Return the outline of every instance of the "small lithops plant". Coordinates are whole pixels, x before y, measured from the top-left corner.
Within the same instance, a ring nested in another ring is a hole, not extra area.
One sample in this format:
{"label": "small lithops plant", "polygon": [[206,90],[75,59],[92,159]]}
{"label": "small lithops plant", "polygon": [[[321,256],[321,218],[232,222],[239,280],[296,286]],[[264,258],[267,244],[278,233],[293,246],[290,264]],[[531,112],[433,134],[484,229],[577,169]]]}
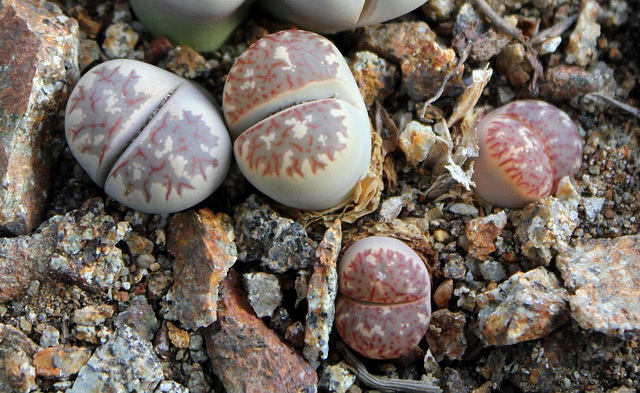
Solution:
{"label": "small lithops plant", "polygon": [[213,193],[226,176],[231,161],[231,142],[222,117],[204,90],[184,79],[162,69],[135,60],[111,60],[91,69],[76,85],[67,103],[65,123],[66,137],[72,153],[94,181],[103,188],[108,195],[130,208],[149,213],[167,213],[179,211],[195,205]]}
{"label": "small lithops plant", "polygon": [[221,46],[245,17],[248,12],[251,0],[201,0],[195,1],[173,0],[130,0],[131,7],[138,18],[149,30],[153,35],[166,35],[174,43],[180,45],[187,45],[198,51],[212,51]]}
{"label": "small lithops plant", "polygon": [[410,12],[425,3],[425,0],[354,0],[350,1],[336,0],[309,0],[305,1],[295,0],[262,0],[257,3],[277,17],[294,23],[303,28],[324,33],[336,32],[379,23],[390,20]]}
{"label": "small lithops plant", "polygon": [[565,112],[554,106],[541,101],[531,100],[513,101],[487,114],[475,125],[479,142],[479,156],[475,159],[473,181],[475,182],[477,195],[487,202],[501,207],[518,209],[549,195],[554,191],[560,179],[566,176],[574,177],[580,169],[582,160],[582,139],[576,126]]}
{"label": "small lithops plant", "polygon": [[422,259],[408,246],[398,239],[380,236],[373,236],[357,241],[344,252],[338,267],[339,291],[336,300],[335,324],[339,334],[346,344],[359,353],[373,359],[392,359],[409,353],[416,347],[426,333],[431,315],[431,287],[429,273]]}
{"label": "small lithops plant", "polygon": [[319,210],[331,208],[348,199],[358,181],[367,174],[371,157],[371,127],[365,104],[347,64],[337,48],[326,38],[311,32],[297,30],[274,33],[254,43],[237,59],[229,73],[223,92],[223,111],[233,139],[236,160],[243,174],[257,189],[282,204],[304,210]]}

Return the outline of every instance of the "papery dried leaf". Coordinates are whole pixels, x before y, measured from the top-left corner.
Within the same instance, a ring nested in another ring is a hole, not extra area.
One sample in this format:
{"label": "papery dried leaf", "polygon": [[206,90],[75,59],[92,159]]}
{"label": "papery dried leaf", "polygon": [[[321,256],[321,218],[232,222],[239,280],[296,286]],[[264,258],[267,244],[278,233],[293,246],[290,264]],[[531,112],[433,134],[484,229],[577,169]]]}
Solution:
{"label": "papery dried leaf", "polygon": [[337,219],[347,223],[353,223],[359,218],[373,212],[378,208],[380,201],[380,197],[384,186],[382,178],[383,166],[382,139],[378,133],[372,130],[372,155],[369,170],[366,176],[358,182],[354,189],[352,198],[335,207],[322,211],[306,212],[296,211],[292,215],[293,219],[299,222],[305,227],[316,222],[322,222],[324,226],[329,227]]}
{"label": "papery dried leaf", "polygon": [[487,66],[483,69],[479,70],[474,70],[472,73],[472,83],[460,97],[454,108],[453,112],[446,124],[450,127],[458,121],[466,116],[476,105],[482,93],[492,76],[493,70]]}

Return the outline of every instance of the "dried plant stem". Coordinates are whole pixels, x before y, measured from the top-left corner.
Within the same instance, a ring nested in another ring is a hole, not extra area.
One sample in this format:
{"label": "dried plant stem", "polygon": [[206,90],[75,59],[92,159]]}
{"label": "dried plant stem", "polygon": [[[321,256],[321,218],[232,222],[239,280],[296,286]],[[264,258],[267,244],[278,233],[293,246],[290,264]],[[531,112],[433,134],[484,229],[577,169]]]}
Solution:
{"label": "dried plant stem", "polygon": [[508,23],[487,4],[485,0],[471,0],[470,2],[475,6],[480,9],[483,14],[496,26],[505,33],[519,41],[525,43],[525,38],[520,30]]}
{"label": "dried plant stem", "polygon": [[595,92],[587,94],[584,98],[588,100],[592,100],[597,101],[604,102],[609,105],[610,105],[627,112],[640,119],[640,110],[636,108],[612,98],[604,95],[600,93]]}
{"label": "dried plant stem", "polygon": [[337,346],[339,350],[344,357],[349,366],[350,370],[355,373],[358,378],[366,385],[372,388],[384,391],[404,392],[413,393],[438,393],[443,391],[440,388],[430,383],[425,381],[409,380],[376,376],[369,373],[363,363],[342,343],[338,341]]}

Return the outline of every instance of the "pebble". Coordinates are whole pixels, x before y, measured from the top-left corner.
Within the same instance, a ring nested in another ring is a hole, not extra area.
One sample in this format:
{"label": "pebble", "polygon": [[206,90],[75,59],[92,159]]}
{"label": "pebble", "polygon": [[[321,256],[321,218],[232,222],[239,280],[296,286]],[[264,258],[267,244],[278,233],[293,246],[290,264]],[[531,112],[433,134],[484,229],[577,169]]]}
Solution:
{"label": "pebble", "polygon": [[376,101],[382,101],[394,92],[396,81],[398,79],[397,66],[380,57],[375,53],[368,51],[357,51],[349,65],[366,105],[370,107]]}
{"label": "pebble", "polygon": [[507,217],[505,211],[500,211],[499,213],[493,214],[483,217],[476,218],[468,221],[465,227],[465,232],[468,244],[468,253],[473,257],[480,260],[486,260],[496,249],[495,242],[498,236],[500,236],[507,222]]}
{"label": "pebble", "polygon": [[100,48],[96,41],[92,39],[80,39],[79,43],[78,52],[78,59],[79,69],[82,73],[90,66],[100,58]]}
{"label": "pebble", "polygon": [[555,103],[562,104],[570,101],[577,97],[581,97],[598,89],[594,79],[588,71],[576,66],[561,65],[548,69],[545,73],[544,79],[540,84],[540,96],[546,100]]}
{"label": "pebble", "polygon": [[224,386],[225,390],[230,392],[251,391],[271,391],[275,392],[292,391],[316,392],[317,376],[312,366],[260,319],[256,316],[247,300],[241,287],[241,275],[232,268],[220,286],[218,306],[218,322],[203,330],[206,347],[212,362],[213,370]]}
{"label": "pebble", "polygon": [[441,362],[445,358],[449,360],[461,360],[465,353],[467,348],[467,340],[465,335],[466,317],[464,313],[460,312],[453,312],[446,309],[441,309],[433,312],[429,326],[425,337],[431,351],[437,362]]}
{"label": "pebble", "polygon": [[318,368],[321,360],[327,359],[329,352],[329,340],[335,316],[335,303],[338,287],[337,260],[342,246],[342,235],[341,222],[337,219],[327,230],[316,252],[317,262],[313,267],[309,282],[306,296],[308,309],[305,321],[305,329],[303,355],[314,368]]}
{"label": "pebble", "polygon": [[[402,82],[410,98],[418,102],[431,97],[438,91],[445,75],[452,72],[457,65],[457,58],[453,49],[442,46],[436,39],[436,35],[425,22],[403,22],[369,26],[358,30],[356,37],[359,48],[373,52],[400,65]],[[453,95],[461,93],[465,87],[461,79],[462,69],[455,71],[447,85],[444,93]]]}
{"label": "pebble", "polygon": [[144,296],[138,296],[132,299],[127,310],[122,312],[116,317],[115,324],[117,328],[120,328],[126,326],[133,328],[140,337],[145,340],[152,340],[158,330],[160,325],[156,317],[153,309]]}
{"label": "pebble", "polygon": [[478,315],[479,331],[479,336],[486,345],[508,345],[544,337],[567,322],[569,317],[568,294],[555,277],[542,266],[525,273],[521,272],[515,274],[501,284],[496,289],[480,293],[476,300],[480,310]]}
{"label": "pebble", "polygon": [[32,360],[35,355],[41,348],[28,338],[24,333],[9,325],[0,324],[0,366],[0,391],[13,392],[28,392],[37,389],[36,378],[36,369],[33,364]]}
{"label": "pebble", "polygon": [[218,286],[237,259],[237,251],[234,241],[235,237],[230,218],[224,213],[215,214],[206,208],[198,211],[190,210],[176,214],[171,218],[166,248],[175,256],[174,269],[174,284],[165,298],[170,303],[163,311],[165,318],[169,320],[179,320],[187,330],[195,330],[209,325],[216,320],[216,306],[218,299]]}
{"label": "pebble", "polygon": [[54,347],[59,345],[60,333],[55,327],[50,325],[46,325],[41,334],[40,341],[40,345],[44,348]]}
{"label": "pebble", "polygon": [[39,229],[41,236],[55,240],[50,260],[45,268],[47,272],[61,279],[70,281],[86,288],[101,292],[110,289],[116,289],[121,272],[126,270],[121,249],[116,245],[125,238],[131,228],[127,222],[116,222],[113,217],[105,213],[103,200],[96,198],[85,201],[80,208],[63,216],[55,216],[43,224]]}
{"label": "pebble", "polygon": [[557,256],[556,265],[566,286],[572,293],[569,298],[572,318],[578,322],[583,329],[594,330],[613,337],[624,338],[637,337],[640,332],[640,295],[637,290],[640,286],[640,236],[625,236],[613,239],[581,239],[572,247]]}
{"label": "pebble", "polygon": [[171,322],[167,322],[168,336],[172,344],[177,348],[189,348],[190,340],[190,334],[185,330],[179,328]]}
{"label": "pebble", "polygon": [[438,165],[442,162],[447,163],[446,160],[440,160],[444,156],[449,156],[450,146],[449,142],[440,136],[435,134],[432,127],[416,121],[410,121],[402,131],[399,138],[398,145],[403,152],[409,164],[414,167],[423,162],[428,166]]}
{"label": "pebble", "polygon": [[113,307],[107,304],[102,304],[100,305],[91,305],[74,311],[72,319],[72,322],[80,325],[89,326],[97,326],[103,324],[107,318],[109,318],[113,315],[114,311]]}
{"label": "pebble", "polygon": [[206,77],[211,70],[211,65],[207,62],[203,56],[188,46],[178,46],[168,51],[166,65],[167,69],[184,78],[191,79]]}
{"label": "pebble", "polygon": [[310,267],[315,259],[315,243],[309,239],[302,225],[288,218],[282,217],[265,202],[253,194],[244,202],[237,206],[235,216],[236,242],[238,250],[238,259],[245,262],[252,261],[261,261],[261,266],[267,270],[277,273],[283,273],[290,269],[300,270]]}
{"label": "pebble", "polygon": [[500,262],[493,260],[489,259],[482,262],[479,266],[480,272],[484,279],[491,282],[499,282],[503,280],[506,276],[506,272],[503,266]]}
{"label": "pebble", "polygon": [[78,55],[78,23],[64,15],[58,7],[51,2],[45,7],[38,2],[24,1],[5,1],[0,4],[0,40],[3,44],[0,48],[0,63],[2,67],[2,77],[0,81],[0,131],[3,141],[0,151],[0,175],[3,185],[0,201],[0,232],[16,235],[30,234],[44,219],[54,167],[51,163],[60,153],[63,141],[58,125],[61,119],[61,114],[71,89],[79,78],[80,71],[76,59]]}
{"label": "pebble", "polygon": [[513,215],[512,220],[516,228],[514,237],[519,243],[523,255],[536,265],[548,266],[555,255],[566,250],[572,234],[579,223],[578,210],[579,196],[569,180],[565,178],[559,183],[557,197],[550,196],[527,206],[520,212]]}
{"label": "pebble", "polygon": [[124,22],[116,22],[108,27],[105,32],[105,38],[101,47],[109,59],[119,59],[126,58],[133,50],[138,41],[139,34],[133,30],[129,24]]}
{"label": "pebble", "polygon": [[345,363],[341,362],[323,368],[321,376],[318,382],[318,387],[332,393],[346,393],[353,384],[355,383],[356,377],[348,368]]}
{"label": "pebble", "polygon": [[433,300],[436,305],[439,309],[447,308],[449,302],[453,293],[454,286],[453,284],[453,280],[449,278],[445,280],[438,286],[434,292],[433,296]]}
{"label": "pebble", "polygon": [[275,309],[282,304],[282,291],[277,277],[272,274],[264,272],[251,272],[243,274],[243,284],[247,293],[248,299],[253,309],[258,317],[272,317]]}
{"label": "pebble", "polygon": [[596,1],[592,0],[582,1],[578,18],[575,27],[570,36],[566,49],[566,57],[565,61],[569,64],[574,64],[580,67],[584,68],[596,59],[598,54],[597,43],[601,31],[600,26],[597,22],[600,7]]}
{"label": "pebble", "polygon": [[105,391],[153,391],[157,385],[164,377],[161,363],[157,356],[151,343],[139,335],[134,328],[128,325],[124,325],[118,328],[111,339],[96,349],[86,365],[81,368],[76,379],[68,393],[79,393]]}
{"label": "pebble", "polygon": [[190,393],[189,389],[175,381],[169,380],[165,380],[160,382],[154,391],[154,393]]}
{"label": "pebble", "polygon": [[81,368],[87,363],[91,355],[91,351],[89,348],[72,346],[66,346],[62,347],[52,347],[41,350],[36,353],[34,357],[34,364],[37,376],[48,378],[65,378],[77,374]]}
{"label": "pebble", "polygon": [[530,80],[533,69],[526,57],[525,47],[520,42],[512,42],[505,47],[496,58],[496,66],[499,71],[506,76],[510,84],[515,87],[521,87]]}

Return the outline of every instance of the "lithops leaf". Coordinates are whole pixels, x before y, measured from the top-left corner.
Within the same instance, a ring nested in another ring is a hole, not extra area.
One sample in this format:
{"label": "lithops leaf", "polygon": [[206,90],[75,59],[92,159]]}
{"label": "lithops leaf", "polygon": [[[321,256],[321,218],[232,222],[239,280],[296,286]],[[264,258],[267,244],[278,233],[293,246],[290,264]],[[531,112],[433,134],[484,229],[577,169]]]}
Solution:
{"label": "lithops leaf", "polygon": [[175,75],[144,63],[131,60],[114,60],[97,66],[81,79],[69,99],[65,124],[67,140],[74,155],[96,183],[104,187],[107,194],[131,208],[152,213],[174,212],[193,206],[214,192],[226,175],[231,159],[231,143],[221,115],[205,93],[193,84]]}

